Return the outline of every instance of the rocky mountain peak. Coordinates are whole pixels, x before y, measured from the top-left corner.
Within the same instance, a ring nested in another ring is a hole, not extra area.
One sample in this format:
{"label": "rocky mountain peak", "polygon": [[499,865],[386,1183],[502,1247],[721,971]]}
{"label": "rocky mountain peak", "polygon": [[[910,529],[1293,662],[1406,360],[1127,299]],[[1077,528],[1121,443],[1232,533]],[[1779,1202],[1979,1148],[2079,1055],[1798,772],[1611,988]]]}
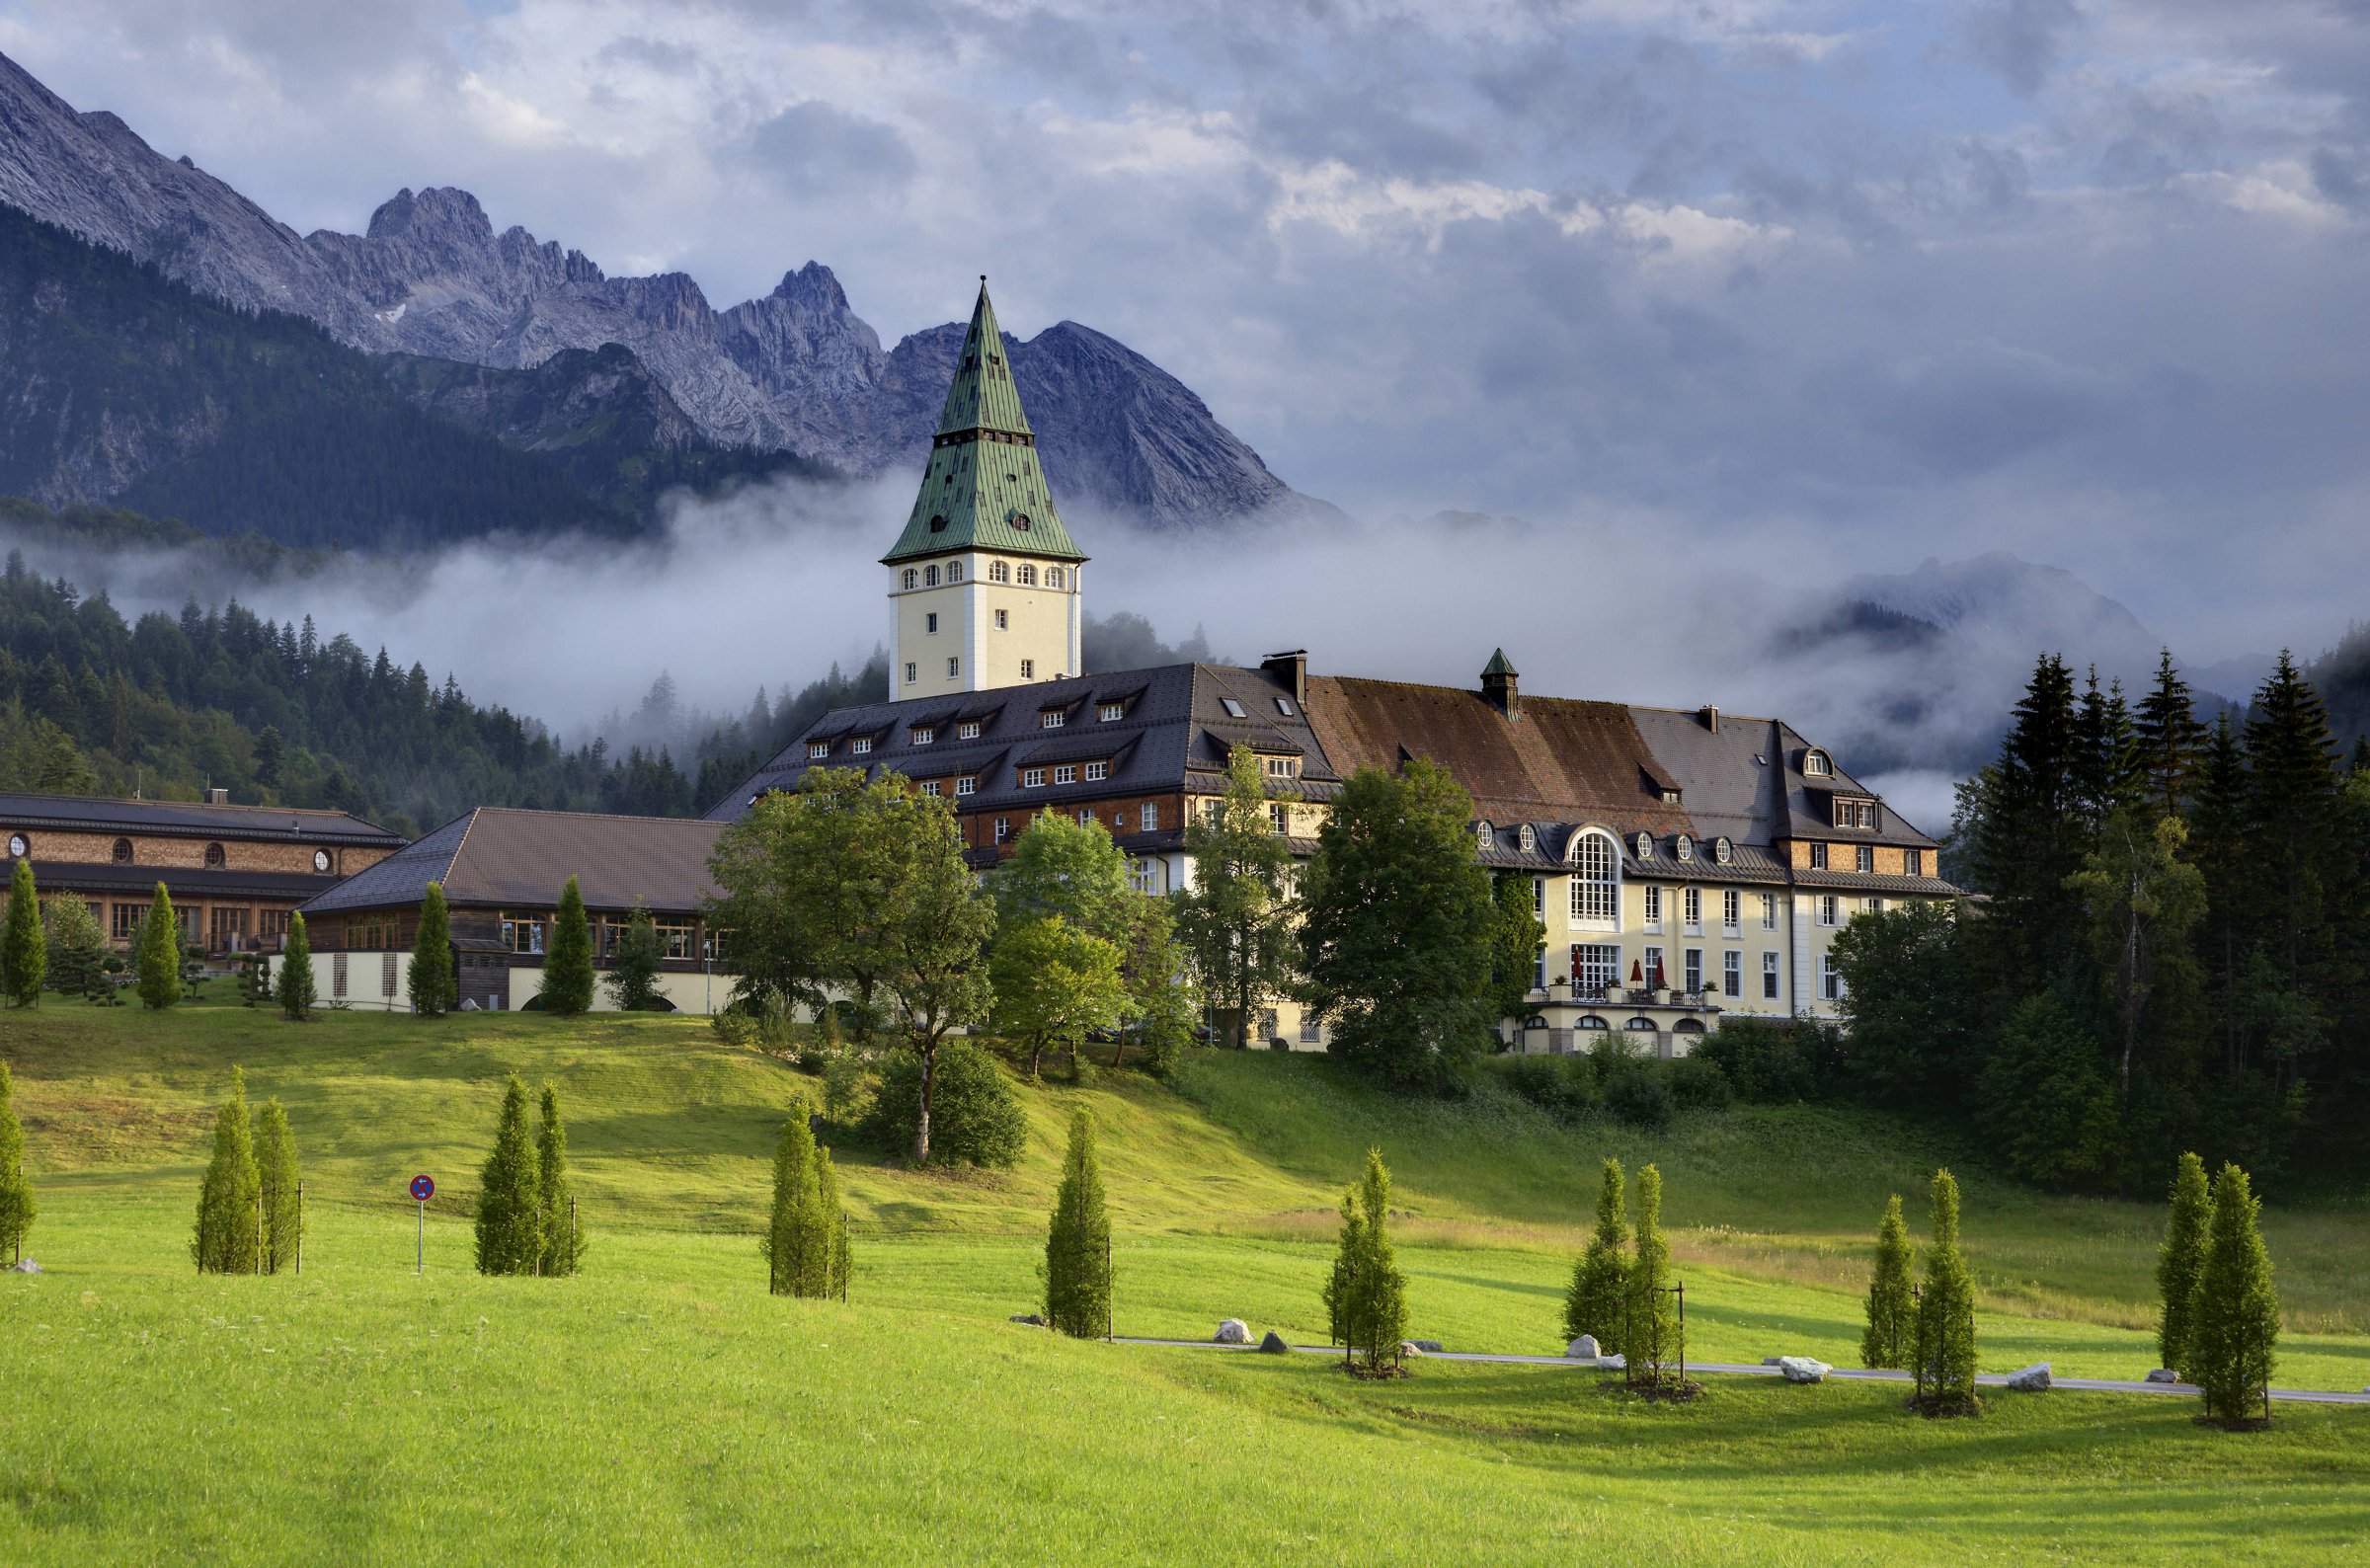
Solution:
{"label": "rocky mountain peak", "polygon": [[842,286],[831,270],[818,261],[810,260],[802,268],[786,273],[769,297],[803,305],[811,309],[839,313],[850,311],[849,302]]}

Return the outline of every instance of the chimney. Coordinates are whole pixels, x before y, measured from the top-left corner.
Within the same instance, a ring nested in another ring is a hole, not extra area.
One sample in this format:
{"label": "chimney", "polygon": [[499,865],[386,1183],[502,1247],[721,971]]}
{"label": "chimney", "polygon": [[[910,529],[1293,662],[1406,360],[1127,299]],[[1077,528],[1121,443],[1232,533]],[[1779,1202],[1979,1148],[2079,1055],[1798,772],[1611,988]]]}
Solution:
{"label": "chimney", "polygon": [[1713,705],[1705,705],[1699,712],[1705,728],[1713,735],[1718,735],[1720,727],[1720,716],[1718,708]]}
{"label": "chimney", "polygon": [[1267,655],[1263,660],[1260,667],[1287,690],[1297,707],[1304,708],[1306,701],[1307,667],[1307,652],[1304,649]]}
{"label": "chimney", "polygon": [[209,805],[221,806],[229,804],[229,790],[225,787],[209,787],[206,791],[206,800]]}
{"label": "chimney", "polygon": [[1519,686],[1519,673],[1507,659],[1502,648],[1493,652],[1492,658],[1480,675],[1483,697],[1499,710],[1509,722],[1518,722],[1521,717]]}

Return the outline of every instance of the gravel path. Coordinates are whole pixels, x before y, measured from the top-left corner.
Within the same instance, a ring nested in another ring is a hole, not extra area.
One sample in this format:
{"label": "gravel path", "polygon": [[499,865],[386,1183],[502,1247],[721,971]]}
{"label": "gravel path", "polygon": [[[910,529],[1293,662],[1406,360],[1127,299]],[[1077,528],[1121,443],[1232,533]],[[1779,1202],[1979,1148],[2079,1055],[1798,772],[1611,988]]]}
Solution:
{"label": "gravel path", "polygon": [[[2196,1396],[2199,1390],[2192,1384],[2053,1376],[2054,1389],[2165,1395]],[[1585,1371],[1600,1370],[1595,1362],[1563,1357],[1499,1354],[1439,1352],[1426,1354],[1425,1359],[1474,1363],[1539,1366]],[[2269,1395],[2274,1401],[2370,1406],[2370,1390],[2358,1393],[2273,1388]],[[1116,1343],[1255,1353],[1256,1347],[1171,1339],[1119,1337]],[[1781,1376],[1777,1367],[1752,1365],[1690,1362],[1689,1373],[1701,1372],[1746,1375]],[[1912,1381],[1907,1372],[1835,1368],[1827,1375],[1839,1380]],[[1293,1351],[1304,1354],[1340,1356],[1339,1346],[1292,1346]],[[2009,1373],[1979,1374],[1979,1385],[2005,1386]]]}

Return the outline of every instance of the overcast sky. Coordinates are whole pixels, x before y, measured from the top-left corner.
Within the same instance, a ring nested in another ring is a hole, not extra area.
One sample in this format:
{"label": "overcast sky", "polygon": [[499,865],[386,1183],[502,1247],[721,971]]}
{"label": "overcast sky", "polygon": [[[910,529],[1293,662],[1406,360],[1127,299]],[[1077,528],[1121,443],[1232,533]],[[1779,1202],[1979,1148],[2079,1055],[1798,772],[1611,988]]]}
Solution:
{"label": "overcast sky", "polygon": [[1475,560],[1511,596],[1603,621],[1625,596],[1588,572],[1600,536],[1644,540],[1656,594],[1759,566],[1796,578],[2001,547],[2074,569],[2199,659],[2330,639],[2363,609],[2370,489],[2370,0],[1643,0],[1021,4],[326,3],[322,0],[0,0],[0,46],[81,109],[114,109],[166,154],[188,154],[298,228],[356,228],[397,186],[463,185],[495,218],[584,250],[611,273],[686,270],[720,306],[763,289],[811,256],[829,264],[885,340],[962,313],[973,274],[990,273],[1006,329],[1025,337],[1066,316],[1114,334],[1183,377],[1290,482],[1373,519],[1465,508],[1539,521],[1545,560]]}

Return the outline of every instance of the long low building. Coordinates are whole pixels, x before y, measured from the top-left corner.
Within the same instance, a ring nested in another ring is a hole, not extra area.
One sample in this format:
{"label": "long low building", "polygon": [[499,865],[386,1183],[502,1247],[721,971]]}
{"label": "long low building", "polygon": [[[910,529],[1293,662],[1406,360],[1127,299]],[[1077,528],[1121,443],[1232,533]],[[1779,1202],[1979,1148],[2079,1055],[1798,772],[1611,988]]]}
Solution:
{"label": "long low building", "polygon": [[[320,1001],[363,1010],[410,1010],[409,963],[429,883],[440,883],[446,900],[459,1002],[467,1009],[510,1010],[530,1006],[541,989],[543,968],[566,879],[575,875],[592,926],[596,967],[602,969],[636,906],[648,908],[665,943],[660,989],[675,1010],[708,1013],[729,999],[731,978],[714,973],[713,948],[701,911],[711,892],[707,864],[722,828],[719,823],[479,807],[309,901],[302,906]],[[595,1009],[612,1007],[605,986],[596,986]]]}
{"label": "long low building", "polygon": [[403,848],[402,836],[344,812],[229,803],[227,790],[215,789],[202,803],[0,792],[0,840],[8,860],[29,860],[42,896],[73,895],[85,899],[113,943],[127,948],[150,908],[156,884],[164,883],[182,928],[183,944],[218,956],[277,950],[291,910]]}

